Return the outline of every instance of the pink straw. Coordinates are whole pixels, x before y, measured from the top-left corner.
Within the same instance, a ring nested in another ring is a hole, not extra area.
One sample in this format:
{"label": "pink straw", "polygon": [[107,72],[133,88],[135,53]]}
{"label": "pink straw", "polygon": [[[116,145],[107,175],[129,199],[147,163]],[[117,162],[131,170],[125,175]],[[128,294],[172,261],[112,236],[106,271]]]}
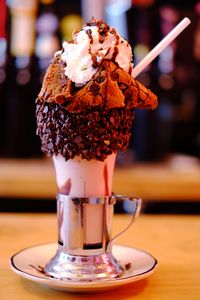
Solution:
{"label": "pink straw", "polygon": [[158,55],[177,37],[191,22],[191,21],[189,18],[185,17],[178,25],[155,46],[142,60],[136,67],[134,67],[131,74],[133,78],[137,77]]}

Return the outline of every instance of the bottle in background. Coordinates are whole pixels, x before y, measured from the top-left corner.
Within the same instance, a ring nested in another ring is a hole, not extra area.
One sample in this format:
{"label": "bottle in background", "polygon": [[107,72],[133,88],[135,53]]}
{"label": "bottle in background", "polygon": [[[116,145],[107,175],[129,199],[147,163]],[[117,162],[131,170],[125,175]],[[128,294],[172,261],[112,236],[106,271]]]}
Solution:
{"label": "bottle in background", "polygon": [[5,120],[5,109],[6,101],[5,103],[6,95],[6,86],[7,66],[7,49],[6,28],[6,5],[5,1],[1,1],[0,4],[0,126],[1,130],[0,151],[0,155],[3,155],[4,151],[5,135],[5,130],[4,126]]}
{"label": "bottle in background", "polygon": [[5,141],[5,146],[6,156],[13,157],[26,157],[35,155],[39,148],[39,141],[36,140],[35,133],[35,122],[34,105],[36,94],[33,84],[35,79],[33,69],[35,42],[35,26],[37,7],[37,1],[35,0],[21,1],[17,0],[9,1],[10,15],[10,46],[9,69],[7,80],[8,88],[6,98],[6,108],[5,113],[6,117],[5,124],[5,132],[6,136]]}
{"label": "bottle in background", "polygon": [[59,31],[58,30],[59,24],[58,15],[55,3],[55,0],[41,0],[40,2],[36,24],[36,34],[37,32],[36,41],[35,54],[37,59],[38,85],[37,89],[39,93],[42,82],[44,74],[46,70],[49,65],[50,61],[53,57],[55,52],[59,50],[61,46],[60,43]]}

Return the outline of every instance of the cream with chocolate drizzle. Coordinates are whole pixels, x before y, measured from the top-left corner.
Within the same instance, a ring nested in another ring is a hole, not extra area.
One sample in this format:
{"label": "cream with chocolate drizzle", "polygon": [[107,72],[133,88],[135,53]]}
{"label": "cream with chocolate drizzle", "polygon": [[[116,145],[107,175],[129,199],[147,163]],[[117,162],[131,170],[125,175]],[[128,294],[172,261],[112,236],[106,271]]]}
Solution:
{"label": "cream with chocolate drizzle", "polygon": [[102,21],[98,21],[93,18],[92,21],[87,23],[85,27],[81,31],[73,33],[73,41],[63,43],[63,51],[61,54],[61,59],[66,63],[65,70],[65,74],[71,81],[75,83],[75,86],[80,87],[86,84],[98,70],[98,67],[101,63],[103,59],[107,59],[117,63],[119,66],[127,72],[131,71],[133,67],[132,62],[132,51],[130,46],[127,41],[118,34],[114,28],[110,28],[107,24]]}

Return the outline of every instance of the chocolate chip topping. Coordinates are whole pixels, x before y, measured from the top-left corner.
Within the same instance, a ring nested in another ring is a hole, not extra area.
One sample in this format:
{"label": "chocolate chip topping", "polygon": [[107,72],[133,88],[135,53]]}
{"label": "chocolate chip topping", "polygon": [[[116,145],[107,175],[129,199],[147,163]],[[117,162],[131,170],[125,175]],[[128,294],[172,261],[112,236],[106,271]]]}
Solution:
{"label": "chocolate chip topping", "polygon": [[[95,54],[92,56],[93,67],[98,69],[91,79],[82,87],[77,87],[65,74],[65,69],[66,65],[61,59],[60,55],[57,55],[49,67],[46,73],[41,90],[36,100],[37,106],[36,112],[37,122],[37,133],[40,137],[42,144],[41,150],[49,156],[61,154],[66,160],[71,159],[78,155],[82,158],[89,160],[93,159],[104,161],[107,156],[118,151],[126,151],[131,134],[130,132],[134,115],[133,108],[140,108],[153,109],[157,107],[157,97],[149,90],[135,80],[114,61],[118,53],[119,37],[114,29],[110,29],[109,25],[102,21],[93,18],[85,25],[90,26],[97,26],[99,34],[99,42],[103,43],[109,31],[114,34],[116,38],[114,51],[111,60],[102,59]],[[93,42],[92,32],[90,28],[86,32],[90,40],[91,45]],[[107,55],[111,49],[108,47]],[[133,69],[131,66],[129,72]]]}
{"label": "chocolate chip topping", "polygon": [[79,113],[71,113],[59,105],[54,103],[38,103],[36,111],[37,121],[37,133],[40,137],[42,144],[41,150],[49,156],[61,154],[66,160],[71,159],[78,155],[85,159],[89,160],[94,159],[104,161],[107,156],[118,151],[125,151],[127,148],[131,134],[131,129],[134,113],[132,109],[125,108],[114,108],[107,111],[104,106],[93,109],[89,108],[83,112]]}
{"label": "chocolate chip topping", "polygon": [[94,82],[95,83],[92,83],[90,87],[90,91],[95,95],[98,95],[100,90],[100,88],[98,84]]}

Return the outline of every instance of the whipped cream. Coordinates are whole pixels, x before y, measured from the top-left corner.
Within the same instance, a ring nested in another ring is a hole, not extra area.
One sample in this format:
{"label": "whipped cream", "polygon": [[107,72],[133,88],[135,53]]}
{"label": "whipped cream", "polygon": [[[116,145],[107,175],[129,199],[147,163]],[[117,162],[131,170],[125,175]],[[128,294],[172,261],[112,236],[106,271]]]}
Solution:
{"label": "whipped cream", "polygon": [[127,72],[131,73],[133,67],[132,62],[132,50],[129,44],[126,40],[119,36],[113,28],[109,28],[109,29],[106,33],[102,35],[99,26],[85,26],[81,31],[73,33],[73,42],[63,42],[63,51],[61,55],[61,59],[66,63],[65,71],[65,75],[73,81],[78,88],[86,84],[98,70],[99,65],[103,59],[113,60],[123,69]]}

